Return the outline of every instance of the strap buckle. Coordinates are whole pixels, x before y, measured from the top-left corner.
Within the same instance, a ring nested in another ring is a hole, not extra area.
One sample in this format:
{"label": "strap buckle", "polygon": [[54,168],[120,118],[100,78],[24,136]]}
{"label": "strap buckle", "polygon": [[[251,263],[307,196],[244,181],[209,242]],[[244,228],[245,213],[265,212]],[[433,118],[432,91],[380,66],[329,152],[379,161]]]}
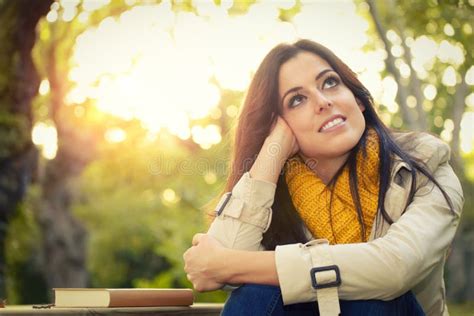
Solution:
{"label": "strap buckle", "polygon": [[[332,287],[337,287],[341,285],[341,282],[340,271],[337,265],[331,265],[329,266],[315,267],[310,270],[311,279],[312,283],[312,287],[316,290],[321,289]],[[336,274],[336,280],[331,282],[320,284],[318,284],[316,277],[316,273],[319,272],[327,271],[331,271],[332,269]]]}

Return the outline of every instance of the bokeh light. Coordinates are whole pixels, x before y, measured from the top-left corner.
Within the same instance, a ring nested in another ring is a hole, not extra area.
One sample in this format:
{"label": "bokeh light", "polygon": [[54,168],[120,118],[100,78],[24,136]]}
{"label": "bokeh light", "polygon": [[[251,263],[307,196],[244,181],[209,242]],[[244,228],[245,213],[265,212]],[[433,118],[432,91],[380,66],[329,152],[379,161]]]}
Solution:
{"label": "bokeh light", "polygon": [[[76,40],[70,62],[72,66],[67,78],[73,83],[73,88],[66,94],[65,103],[77,106],[89,100],[100,110],[126,120],[138,119],[149,132],[152,141],[164,130],[184,140],[190,139],[204,149],[208,149],[222,140],[221,132],[216,125],[195,122],[203,118],[220,119],[223,114],[233,118],[238,115],[239,105],[230,104],[218,109],[224,90],[245,91],[263,56],[275,45],[282,42],[292,42],[299,38],[308,38],[326,45],[342,58],[359,76],[360,80],[372,93],[376,102],[386,108],[391,115],[400,111],[396,101],[398,84],[391,76],[382,77],[387,55],[383,48],[363,49],[368,42],[368,22],[361,14],[368,14],[368,7],[362,4],[357,7],[353,1],[301,1],[299,10],[290,22],[280,20],[280,9],[288,10],[297,5],[295,1],[255,1],[245,14],[230,15],[228,11],[233,5],[233,1],[221,1],[220,5],[213,2],[191,1],[196,13],[173,10],[170,0],[157,4],[138,4],[134,1],[128,0],[126,4],[133,6],[116,18],[106,17],[95,27],[88,27]],[[435,62],[440,61],[446,64],[441,78],[449,93],[454,93],[453,88],[461,79],[456,68],[464,62],[465,51],[462,45],[448,39],[439,41],[427,35],[406,38],[405,43],[411,53],[412,61],[410,66],[402,59],[406,53],[401,39],[394,30],[387,30],[387,37],[393,46],[391,51],[402,78],[407,79],[414,75],[412,69],[420,79],[430,82],[421,88],[425,99],[422,104],[425,111],[442,106],[434,80],[429,80]],[[56,1],[45,19],[51,23],[76,19],[86,24],[91,13],[110,3],[110,0]],[[125,135],[108,132],[106,139],[113,143],[126,139]],[[49,82],[43,79],[38,90],[41,95],[49,94]],[[474,69],[472,66],[464,77],[468,85],[474,85]],[[451,38],[455,33],[453,26],[447,23],[442,31]],[[412,108],[416,107],[418,99],[409,95],[406,102]],[[404,123],[397,118],[390,122],[396,127]],[[462,31],[467,34],[473,31],[463,24]],[[466,104],[471,107],[473,96],[466,98]],[[451,139],[446,130],[443,139]],[[347,29],[351,29],[351,36],[347,36]],[[437,25],[426,25],[431,29]],[[461,138],[468,139],[468,133]],[[331,32],[326,31],[329,24]],[[385,121],[390,121],[387,115]]]}
{"label": "bokeh light", "polygon": [[[193,126],[192,121],[209,116],[216,117],[222,114],[216,108],[221,99],[222,89],[238,91],[245,91],[256,68],[263,57],[272,47],[281,42],[291,42],[301,37],[311,38],[329,46],[359,72],[364,83],[375,90],[381,90],[379,73],[384,67],[383,54],[375,52],[364,53],[361,48],[367,41],[368,22],[356,13],[356,6],[351,1],[333,2],[322,2],[316,5],[311,1],[303,1],[301,10],[294,18],[293,24],[279,20],[279,9],[290,9],[296,2],[258,2],[252,5],[246,14],[230,16],[227,10],[232,6],[232,1],[228,1],[219,6],[212,2],[192,1],[198,14],[190,12],[174,12],[168,0],[156,5],[138,5],[121,14],[119,18],[105,18],[97,27],[88,29],[77,38],[72,59],[73,66],[68,77],[75,85],[65,98],[69,104],[81,104],[88,99],[93,100],[98,109],[126,120],[139,119],[145,128],[157,133],[164,129],[183,139],[191,138],[206,150],[221,141],[220,131],[214,126]],[[346,38],[347,25],[335,25],[334,20],[343,20],[351,25],[352,37]],[[230,105],[225,109],[229,118],[238,115],[238,106]],[[84,2],[84,9],[91,11],[98,8],[92,3]],[[323,26],[326,22],[335,26],[330,35]]]}

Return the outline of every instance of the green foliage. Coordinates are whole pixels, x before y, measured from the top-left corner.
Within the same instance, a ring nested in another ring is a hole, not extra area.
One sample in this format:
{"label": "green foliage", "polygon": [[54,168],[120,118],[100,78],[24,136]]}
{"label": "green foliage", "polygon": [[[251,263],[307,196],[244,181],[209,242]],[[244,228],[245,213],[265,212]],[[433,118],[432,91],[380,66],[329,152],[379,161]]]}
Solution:
{"label": "green foliage", "polygon": [[7,279],[7,295],[9,304],[22,304],[43,303],[48,302],[48,293],[46,289],[44,276],[39,269],[38,259],[40,260],[39,253],[40,241],[42,237],[31,206],[37,197],[37,187],[31,187],[29,193],[28,199],[18,207],[17,211],[11,220],[8,229],[6,243],[7,263],[6,261]]}
{"label": "green foliage", "polygon": [[470,301],[472,302],[468,302],[461,304],[448,304],[448,308],[450,316],[471,316],[474,309],[474,302]]}
{"label": "green foliage", "polygon": [[[127,128],[127,139],[120,143],[113,144],[101,142],[99,159],[89,165],[83,174],[78,185],[79,201],[74,208],[75,213],[85,224],[89,233],[88,268],[91,273],[92,285],[99,287],[191,287],[184,274],[182,255],[190,246],[193,234],[206,230],[206,216],[201,207],[217,195],[225,177],[226,162],[221,155],[216,155],[219,149],[208,151],[198,150],[192,153],[184,147],[179,145],[178,140],[172,136],[162,132],[156,141],[147,140],[146,131],[141,128],[139,122],[129,122],[121,124],[117,121],[117,127]],[[223,294],[204,294],[203,299],[222,302]],[[205,177],[208,172],[214,172],[218,177],[212,185],[206,183]],[[173,190],[175,196],[168,197],[163,194],[167,190]]]}

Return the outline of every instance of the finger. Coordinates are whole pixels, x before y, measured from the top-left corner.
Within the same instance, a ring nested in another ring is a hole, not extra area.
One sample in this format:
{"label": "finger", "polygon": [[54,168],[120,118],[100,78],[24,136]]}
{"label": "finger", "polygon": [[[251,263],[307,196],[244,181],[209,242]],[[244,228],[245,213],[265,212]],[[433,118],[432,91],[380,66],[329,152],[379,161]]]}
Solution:
{"label": "finger", "polygon": [[183,260],[186,261],[187,256],[189,249],[185,251],[182,256]]}
{"label": "finger", "polygon": [[282,119],[282,117],[278,115],[276,118],[277,119],[274,119],[271,125],[270,131],[273,131]]}
{"label": "finger", "polygon": [[184,252],[183,256],[183,260],[186,261],[187,261],[188,258],[192,249],[192,247],[188,249]]}
{"label": "finger", "polygon": [[187,274],[189,271],[189,264],[188,260],[185,260],[184,263],[183,269]]}
{"label": "finger", "polygon": [[202,233],[197,233],[199,234],[194,235],[192,242],[193,247],[194,246],[197,246],[199,243],[202,237],[206,235]]}
{"label": "finger", "polygon": [[278,121],[280,118],[281,117],[276,114],[277,113],[272,113],[271,122],[272,122],[271,126],[271,130],[273,130],[278,122]]}

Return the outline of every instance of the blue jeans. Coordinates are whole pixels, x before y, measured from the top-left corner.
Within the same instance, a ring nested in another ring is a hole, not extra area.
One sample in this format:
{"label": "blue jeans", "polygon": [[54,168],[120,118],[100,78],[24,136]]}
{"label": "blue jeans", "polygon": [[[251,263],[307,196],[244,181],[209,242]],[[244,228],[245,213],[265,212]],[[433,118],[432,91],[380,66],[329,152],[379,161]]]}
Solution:
{"label": "blue jeans", "polygon": [[[282,316],[310,316],[319,315],[318,307],[316,302],[294,304],[284,306],[282,300],[280,288],[275,286],[247,284],[233,291],[226,302],[223,310],[221,316],[255,316],[263,315]],[[349,315],[353,316],[357,315],[364,316],[368,315],[375,316],[417,316],[425,315],[421,307],[418,303],[415,297],[411,292],[407,293],[391,301],[372,300],[340,301],[341,315]]]}

